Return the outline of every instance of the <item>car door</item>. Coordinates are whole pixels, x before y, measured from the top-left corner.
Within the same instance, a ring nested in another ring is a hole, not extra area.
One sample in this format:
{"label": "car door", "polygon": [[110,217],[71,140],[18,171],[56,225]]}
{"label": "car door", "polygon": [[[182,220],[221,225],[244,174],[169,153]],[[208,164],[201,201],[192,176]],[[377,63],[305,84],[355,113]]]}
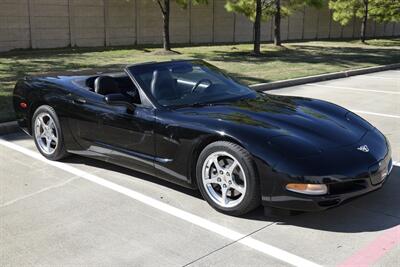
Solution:
{"label": "car door", "polygon": [[96,156],[102,157],[102,154],[97,151],[93,145],[98,139],[99,118],[99,114],[101,114],[104,104],[103,97],[95,93],[88,90],[76,90],[69,92],[66,98],[67,102],[65,109],[66,114],[68,114],[68,124],[72,135],[80,147],[70,148],[74,153],[97,157]]}
{"label": "car door", "polygon": [[135,105],[133,110],[129,110],[124,106],[115,106],[104,103],[98,114],[99,120],[96,144],[106,153],[111,155],[110,161],[117,164],[151,174],[154,174],[154,158],[155,154],[154,137],[154,125],[155,117],[153,108],[142,105]]}

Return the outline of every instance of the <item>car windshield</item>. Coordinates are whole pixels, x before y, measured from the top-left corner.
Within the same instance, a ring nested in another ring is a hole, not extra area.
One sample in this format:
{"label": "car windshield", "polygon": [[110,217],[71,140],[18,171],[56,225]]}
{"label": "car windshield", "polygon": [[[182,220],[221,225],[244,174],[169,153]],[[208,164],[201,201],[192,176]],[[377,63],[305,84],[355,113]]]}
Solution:
{"label": "car windshield", "polygon": [[142,88],[150,92],[153,97],[160,105],[170,107],[176,107],[198,105],[229,101],[254,96],[255,92],[247,87],[239,83],[219,70],[219,69],[207,63],[200,61],[181,61],[173,62],[167,62],[132,66],[127,69],[135,78]]}

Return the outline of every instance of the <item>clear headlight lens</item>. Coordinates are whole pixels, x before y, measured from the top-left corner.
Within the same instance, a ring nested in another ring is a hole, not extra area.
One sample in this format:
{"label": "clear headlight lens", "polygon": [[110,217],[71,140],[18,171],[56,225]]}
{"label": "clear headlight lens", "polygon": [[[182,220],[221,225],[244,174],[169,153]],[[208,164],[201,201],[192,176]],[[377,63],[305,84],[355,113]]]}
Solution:
{"label": "clear headlight lens", "polygon": [[310,195],[322,195],[327,194],[328,190],[327,186],[324,184],[309,184],[295,183],[291,183],[286,185],[286,189],[293,192],[305,194]]}

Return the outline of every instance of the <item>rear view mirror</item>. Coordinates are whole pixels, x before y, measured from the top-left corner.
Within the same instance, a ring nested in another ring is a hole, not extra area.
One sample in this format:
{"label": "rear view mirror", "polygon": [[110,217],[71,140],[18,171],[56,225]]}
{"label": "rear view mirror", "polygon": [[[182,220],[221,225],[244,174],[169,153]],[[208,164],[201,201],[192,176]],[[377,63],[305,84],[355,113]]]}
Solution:
{"label": "rear view mirror", "polygon": [[125,106],[128,110],[132,111],[136,108],[135,107],[131,102],[131,98],[123,94],[117,93],[114,94],[111,94],[105,95],[104,100],[107,104],[115,106]]}

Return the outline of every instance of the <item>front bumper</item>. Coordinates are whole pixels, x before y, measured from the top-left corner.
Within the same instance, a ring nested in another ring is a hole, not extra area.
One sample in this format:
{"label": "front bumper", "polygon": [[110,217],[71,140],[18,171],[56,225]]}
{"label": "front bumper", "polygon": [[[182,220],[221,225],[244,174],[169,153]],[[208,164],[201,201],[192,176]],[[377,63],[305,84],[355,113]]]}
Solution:
{"label": "front bumper", "polygon": [[[270,198],[263,198],[263,205],[266,206],[289,210],[306,211],[320,211],[335,207],[349,200],[363,195],[381,188],[388,179],[393,167],[390,155],[389,153],[383,160],[372,166],[373,170],[369,174],[369,175],[363,178],[349,179],[327,184],[328,188],[328,194],[320,196],[314,196],[291,192],[284,189],[282,183],[276,191]],[[379,166],[376,169],[375,166]]]}

